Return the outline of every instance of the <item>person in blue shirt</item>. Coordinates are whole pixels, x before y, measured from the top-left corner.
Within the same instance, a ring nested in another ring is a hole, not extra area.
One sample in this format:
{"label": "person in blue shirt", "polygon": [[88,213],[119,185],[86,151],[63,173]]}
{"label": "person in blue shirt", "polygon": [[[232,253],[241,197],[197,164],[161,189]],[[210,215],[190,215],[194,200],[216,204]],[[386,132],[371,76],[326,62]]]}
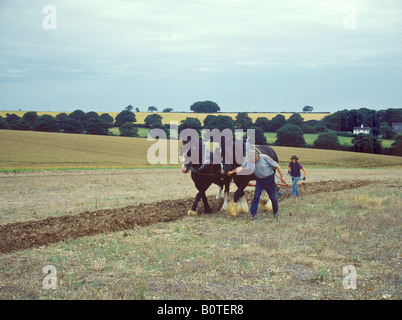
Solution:
{"label": "person in blue shirt", "polygon": [[273,209],[273,214],[275,219],[279,217],[278,210],[278,203],[276,195],[275,170],[277,170],[281,177],[281,182],[286,183],[285,177],[278,163],[268,156],[255,150],[249,150],[246,161],[242,165],[235,169],[228,172],[229,176],[236,173],[253,168],[253,173],[256,179],[256,183],[254,197],[250,208],[251,220],[257,220],[257,211],[260,198],[262,191],[266,191],[272,203]]}
{"label": "person in blue shirt", "polygon": [[288,166],[288,172],[290,173],[292,180],[293,187],[292,190],[292,194],[296,199],[299,195],[299,190],[298,192],[297,182],[300,181],[301,177],[301,170],[305,171],[304,172],[304,176],[303,180],[307,179],[306,178],[306,169],[298,162],[299,158],[295,155],[294,154],[291,158],[291,161]]}

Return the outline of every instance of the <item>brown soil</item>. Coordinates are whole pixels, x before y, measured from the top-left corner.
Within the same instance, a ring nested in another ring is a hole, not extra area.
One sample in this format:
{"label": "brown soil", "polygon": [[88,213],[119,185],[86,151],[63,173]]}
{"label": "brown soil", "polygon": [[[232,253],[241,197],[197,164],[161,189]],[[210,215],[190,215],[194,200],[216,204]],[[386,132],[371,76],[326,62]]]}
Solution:
{"label": "brown soil", "polygon": [[[187,213],[193,202],[193,198],[176,200],[167,200],[154,203],[142,204],[120,208],[84,212],[80,214],[49,218],[42,220],[8,224],[0,227],[0,253],[7,253],[16,250],[23,250],[28,248],[41,246],[62,241],[75,239],[81,237],[130,229],[140,226],[144,226],[160,222],[167,222],[177,220],[183,218]],[[323,181],[316,183],[299,183],[300,195],[309,195],[317,193],[331,192],[356,188],[373,183],[373,181]],[[208,200],[214,213],[220,209],[214,196],[209,196]],[[252,201],[253,194],[253,190],[246,190],[246,194],[248,202]],[[280,198],[282,199],[289,197],[291,192],[289,191]],[[202,213],[202,205],[199,205],[198,213]]]}

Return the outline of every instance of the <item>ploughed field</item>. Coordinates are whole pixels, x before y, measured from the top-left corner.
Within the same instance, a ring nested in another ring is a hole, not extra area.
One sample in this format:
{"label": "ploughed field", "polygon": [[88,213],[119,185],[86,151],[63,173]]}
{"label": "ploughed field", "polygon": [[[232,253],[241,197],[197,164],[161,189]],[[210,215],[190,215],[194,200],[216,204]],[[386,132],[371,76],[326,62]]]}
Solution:
{"label": "ploughed field", "polygon": [[[271,212],[259,212],[259,220],[250,222],[247,215],[229,219],[220,209],[216,196],[219,187],[213,185],[207,193],[213,214],[202,215],[202,203],[198,206],[199,217],[186,216],[196,192],[189,175],[182,174],[179,169],[138,169],[7,172],[0,173],[0,269],[0,299],[248,299],[336,299],[400,299],[400,255],[401,169],[313,169],[309,168],[307,180],[299,183],[301,198],[297,201],[291,200],[289,192],[280,199],[280,220],[274,220]],[[43,290],[41,268],[50,264],[58,269],[58,290]],[[347,265],[356,266],[358,273],[358,290],[344,290],[342,268]],[[246,191],[249,206],[253,196],[253,187],[248,187]]]}

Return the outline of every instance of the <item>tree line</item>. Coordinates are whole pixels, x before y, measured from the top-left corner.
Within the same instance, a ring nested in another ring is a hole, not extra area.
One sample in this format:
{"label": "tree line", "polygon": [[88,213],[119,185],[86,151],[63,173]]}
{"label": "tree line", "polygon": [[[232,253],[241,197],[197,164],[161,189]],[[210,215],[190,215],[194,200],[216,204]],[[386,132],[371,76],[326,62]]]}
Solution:
{"label": "tree line", "polygon": [[[394,155],[402,156],[402,134],[397,135],[392,129],[392,123],[402,122],[402,109],[390,109],[378,111],[363,108],[356,110],[345,110],[336,112],[325,117],[321,121],[315,120],[305,121],[300,113],[294,113],[287,119],[280,113],[270,120],[265,117],[258,117],[254,123],[246,112],[239,112],[233,120],[232,117],[213,113],[206,116],[202,123],[198,118],[188,117],[180,122],[179,133],[186,128],[196,129],[200,134],[202,129],[217,129],[221,130],[229,128],[233,131],[237,129],[254,129],[256,134],[256,144],[268,144],[264,132],[275,132],[277,137],[274,144],[279,146],[302,147],[307,147],[304,137],[304,133],[315,133],[319,134],[312,147],[322,149],[339,150]],[[169,137],[169,127],[161,123],[163,118],[160,114],[154,113],[147,116],[143,124],[136,124],[136,117],[131,105],[120,112],[115,119],[106,113],[99,115],[93,111],[85,113],[81,110],[76,110],[69,114],[61,113],[54,117],[50,115],[38,116],[36,112],[27,112],[21,117],[15,114],[7,114],[5,118],[0,117],[0,129],[25,130],[72,133],[79,134],[83,133],[101,135],[108,135],[110,127],[118,127],[121,136],[138,137],[138,127],[163,129]],[[352,132],[354,127],[360,127],[360,125],[368,126],[373,131],[369,134],[359,134],[355,136]],[[352,137],[352,145],[340,145],[339,136],[345,136]],[[390,148],[382,148],[381,139],[396,139]],[[205,105],[201,102],[193,104],[193,106]],[[193,112],[199,112],[195,106]],[[208,108],[212,105],[207,101]]]}

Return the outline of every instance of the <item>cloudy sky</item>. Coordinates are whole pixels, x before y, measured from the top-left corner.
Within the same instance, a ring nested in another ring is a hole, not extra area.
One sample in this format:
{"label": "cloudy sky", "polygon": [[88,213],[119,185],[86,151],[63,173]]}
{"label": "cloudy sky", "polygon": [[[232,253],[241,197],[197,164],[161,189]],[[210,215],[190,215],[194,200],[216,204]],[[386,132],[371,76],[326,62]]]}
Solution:
{"label": "cloudy sky", "polygon": [[[402,107],[402,0],[142,0],[62,0],[0,0],[0,110],[72,111],[79,108],[85,111],[119,111],[130,104],[144,111],[151,105],[161,109],[171,107],[176,111],[188,111],[191,104],[197,101],[211,100],[217,102],[223,111],[301,111],[305,105],[313,106],[315,111],[335,111],[340,109],[365,107],[377,109]],[[55,11],[44,11],[45,5],[52,5]]]}

